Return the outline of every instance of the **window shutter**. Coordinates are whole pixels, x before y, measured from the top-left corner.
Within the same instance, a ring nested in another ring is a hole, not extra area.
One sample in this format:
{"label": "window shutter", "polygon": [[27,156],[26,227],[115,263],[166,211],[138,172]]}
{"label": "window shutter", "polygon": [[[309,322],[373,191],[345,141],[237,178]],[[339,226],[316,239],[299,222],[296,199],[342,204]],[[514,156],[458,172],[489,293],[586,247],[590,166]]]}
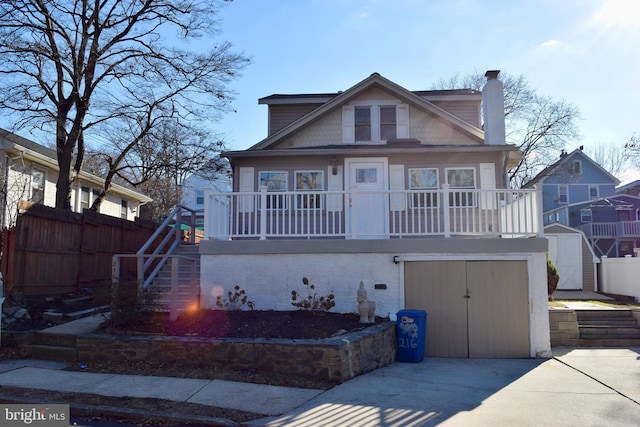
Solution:
{"label": "window shutter", "polygon": [[[329,165],[327,176],[327,188],[329,192],[334,191],[342,191],[343,173],[343,166],[337,166],[337,172],[334,176],[333,171],[333,167]],[[341,212],[343,209],[343,194],[328,194],[326,201],[326,206],[327,212]]]}
{"label": "window shutter", "polygon": [[[481,190],[496,190],[495,169],[495,165],[492,163],[480,163],[480,178]],[[493,210],[497,208],[495,193],[485,193],[481,192],[480,203],[481,209],[489,210]]]}
{"label": "window shutter", "polygon": [[[254,167],[239,167],[239,192],[254,192]],[[238,208],[239,212],[253,212],[253,204],[254,196],[240,196],[238,200]]]}
{"label": "window shutter", "polygon": [[342,142],[345,144],[353,144],[355,141],[355,111],[353,106],[346,105],[342,107]]}
{"label": "window shutter", "polygon": [[405,170],[404,165],[389,165],[389,179],[390,189],[392,192],[390,198],[390,211],[404,211],[406,207],[406,194],[402,193],[393,193],[394,190],[400,191],[405,190],[404,173]]}
{"label": "window shutter", "polygon": [[397,138],[409,138],[409,105],[405,104],[399,104],[396,109],[397,119]]}

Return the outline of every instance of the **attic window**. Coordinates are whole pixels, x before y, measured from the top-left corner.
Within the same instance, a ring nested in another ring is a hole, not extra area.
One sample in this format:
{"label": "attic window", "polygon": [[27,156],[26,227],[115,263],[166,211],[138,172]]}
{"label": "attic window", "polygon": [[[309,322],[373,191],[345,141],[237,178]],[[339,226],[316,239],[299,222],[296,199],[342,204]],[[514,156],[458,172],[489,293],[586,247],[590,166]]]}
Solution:
{"label": "attic window", "polygon": [[409,138],[409,106],[405,104],[396,104],[391,100],[379,101],[355,101],[355,105],[344,105],[342,113],[342,143],[360,143],[383,144],[390,140]]}
{"label": "attic window", "polygon": [[371,141],[371,107],[355,107],[355,138],[356,142]]}
{"label": "attic window", "polygon": [[574,160],[572,166],[572,174],[575,175],[581,175],[582,173],[582,164],[580,160]]}

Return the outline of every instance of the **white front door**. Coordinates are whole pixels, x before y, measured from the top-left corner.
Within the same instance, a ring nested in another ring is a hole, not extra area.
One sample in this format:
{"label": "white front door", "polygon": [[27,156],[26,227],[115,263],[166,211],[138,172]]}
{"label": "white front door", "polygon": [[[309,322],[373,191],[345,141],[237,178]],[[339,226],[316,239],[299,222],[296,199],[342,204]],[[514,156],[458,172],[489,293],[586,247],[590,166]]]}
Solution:
{"label": "white front door", "polygon": [[388,238],[388,163],[386,158],[354,158],[345,160],[345,167],[347,171],[345,178],[345,189],[352,192],[349,198],[347,213],[348,236],[353,239],[373,239]]}

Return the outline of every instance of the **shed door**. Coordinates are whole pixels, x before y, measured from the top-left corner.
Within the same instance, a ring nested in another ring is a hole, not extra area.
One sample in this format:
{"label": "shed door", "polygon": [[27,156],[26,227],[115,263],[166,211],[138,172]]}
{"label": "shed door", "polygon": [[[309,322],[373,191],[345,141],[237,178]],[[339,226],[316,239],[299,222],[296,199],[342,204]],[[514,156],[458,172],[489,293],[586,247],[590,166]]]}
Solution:
{"label": "shed door", "polygon": [[558,285],[558,290],[580,290],[583,288],[582,265],[582,236],[579,234],[556,234],[554,235],[547,235],[549,260],[553,263],[557,270],[560,278]]}
{"label": "shed door", "polygon": [[410,309],[420,309],[428,312],[425,356],[436,357],[507,358],[520,357],[530,357],[527,265],[525,261],[422,261],[418,262],[405,262],[405,308]]}

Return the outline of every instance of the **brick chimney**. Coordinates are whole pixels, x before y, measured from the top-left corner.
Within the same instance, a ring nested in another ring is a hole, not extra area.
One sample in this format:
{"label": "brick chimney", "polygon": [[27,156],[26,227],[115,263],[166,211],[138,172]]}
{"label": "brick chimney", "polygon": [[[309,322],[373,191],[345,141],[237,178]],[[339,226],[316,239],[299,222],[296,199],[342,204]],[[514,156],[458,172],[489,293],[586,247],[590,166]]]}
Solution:
{"label": "brick chimney", "polygon": [[485,136],[485,144],[495,145],[498,144],[505,144],[505,128],[503,83],[498,78],[500,70],[490,70],[485,73],[487,81],[482,91],[483,115],[483,125]]}

